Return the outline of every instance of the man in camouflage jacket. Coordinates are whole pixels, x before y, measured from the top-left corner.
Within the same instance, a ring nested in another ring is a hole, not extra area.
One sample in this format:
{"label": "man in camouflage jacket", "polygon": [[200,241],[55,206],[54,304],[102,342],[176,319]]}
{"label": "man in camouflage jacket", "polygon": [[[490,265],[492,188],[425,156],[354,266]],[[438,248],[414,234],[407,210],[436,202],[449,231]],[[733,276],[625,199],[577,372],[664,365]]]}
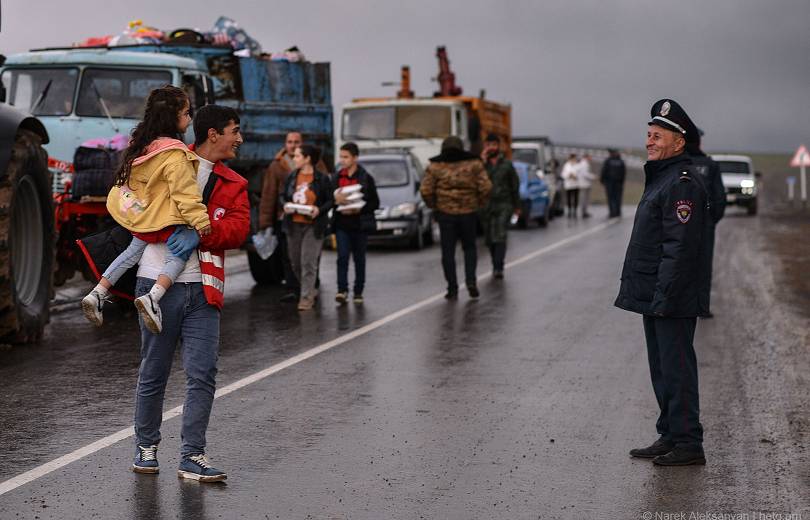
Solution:
{"label": "man in camouflage jacket", "polygon": [[420,188],[421,194],[426,204],[435,210],[435,217],[440,227],[442,254],[442,264],[447,284],[446,299],[457,299],[458,292],[455,257],[456,243],[461,240],[465,261],[465,280],[470,296],[476,299],[479,295],[476,282],[477,251],[476,244],[477,212],[487,204],[492,185],[480,159],[463,150],[463,144],[458,137],[448,137],[443,141],[440,155],[431,158]]}

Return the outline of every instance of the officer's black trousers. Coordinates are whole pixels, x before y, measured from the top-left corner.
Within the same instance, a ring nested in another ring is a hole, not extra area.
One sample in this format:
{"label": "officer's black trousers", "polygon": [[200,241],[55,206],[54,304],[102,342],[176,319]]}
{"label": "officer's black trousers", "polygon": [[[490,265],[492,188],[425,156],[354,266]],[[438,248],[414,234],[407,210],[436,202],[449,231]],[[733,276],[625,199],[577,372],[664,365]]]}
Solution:
{"label": "officer's black trousers", "polygon": [[442,266],[449,290],[457,290],[458,286],[456,271],[455,255],[457,243],[460,239],[464,253],[465,279],[467,285],[476,285],[477,252],[476,248],[477,214],[473,213],[456,215],[437,212],[436,219],[439,225],[442,256]]}
{"label": "officer's black trousers", "polygon": [[697,318],[663,318],[644,315],[643,320],[653,389],[660,409],[660,413],[656,426],[659,435],[675,444],[696,447],[702,446],[703,430],[699,420],[699,400],[697,363],[693,342]]}
{"label": "officer's black trousers", "polygon": [[608,180],[604,183],[609,212],[609,217],[617,217],[621,215],[621,206],[623,190],[623,185],[622,181]]}

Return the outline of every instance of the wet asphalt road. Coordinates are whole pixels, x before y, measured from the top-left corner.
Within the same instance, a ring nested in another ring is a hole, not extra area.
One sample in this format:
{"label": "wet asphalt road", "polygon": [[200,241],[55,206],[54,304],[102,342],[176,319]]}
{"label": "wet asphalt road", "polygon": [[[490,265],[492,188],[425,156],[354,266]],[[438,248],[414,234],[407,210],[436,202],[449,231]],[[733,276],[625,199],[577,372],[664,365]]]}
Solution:
{"label": "wet asphalt road", "polygon": [[[179,419],[164,422],[160,476],[131,474],[132,438],[123,440],[0,496],[0,518],[317,518],[321,519],[368,518],[492,519],[535,518],[645,518],[644,512],[808,513],[806,459],[802,435],[784,418],[803,411],[803,399],[780,386],[789,338],[775,339],[785,325],[758,311],[769,302],[768,278],[750,276],[769,269],[749,240],[754,220],[730,215],[719,228],[714,320],[699,323],[697,337],[708,466],[665,469],[627,457],[627,449],[654,441],[656,407],[649,381],[640,317],[612,307],[632,218],[606,224],[600,207],[590,221],[554,220],[548,228],[510,233],[510,261],[597,227],[601,228],[508,269],[505,281],[483,280],[481,300],[433,301],[373,330],[216,400],[208,434],[209,456],[230,475],[226,484],[206,485],[176,479]],[[3,448],[1,482],[131,425],[139,337],[134,316],[112,311],[103,329],[93,330],[74,309],[55,314],[43,344],[0,353],[0,444]],[[365,306],[334,307],[334,253],[324,253],[322,301],[314,312],[303,315],[276,301],[282,290],[255,287],[240,258],[232,258],[223,317],[219,381],[220,387],[443,292],[438,246],[421,252],[376,250],[371,254]],[[167,410],[182,403],[184,378],[177,362],[167,393]],[[479,273],[489,271],[488,257],[481,255]]]}

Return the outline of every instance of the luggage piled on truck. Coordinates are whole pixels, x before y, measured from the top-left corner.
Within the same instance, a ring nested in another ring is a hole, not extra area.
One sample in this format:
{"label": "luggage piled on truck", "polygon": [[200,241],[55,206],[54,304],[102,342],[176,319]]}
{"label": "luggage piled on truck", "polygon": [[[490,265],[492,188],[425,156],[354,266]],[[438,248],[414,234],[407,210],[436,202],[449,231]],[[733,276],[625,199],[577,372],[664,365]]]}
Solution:
{"label": "luggage piled on truck", "polygon": [[210,31],[201,31],[197,29],[179,28],[169,32],[145,25],[142,20],[134,20],[128,23],[127,27],[119,34],[88,38],[75,44],[74,47],[82,47],[146,45],[165,44],[206,44],[223,47],[231,47],[238,55],[246,57],[262,55],[261,45],[246,32],[236,21],[224,16],[220,16]]}
{"label": "luggage piled on truck", "polygon": [[90,198],[106,197],[114,181],[115,173],[121,160],[122,150],[106,147],[92,147],[85,144],[76,149],[73,163],[75,171],[73,178],[71,190],[71,198],[75,203]]}

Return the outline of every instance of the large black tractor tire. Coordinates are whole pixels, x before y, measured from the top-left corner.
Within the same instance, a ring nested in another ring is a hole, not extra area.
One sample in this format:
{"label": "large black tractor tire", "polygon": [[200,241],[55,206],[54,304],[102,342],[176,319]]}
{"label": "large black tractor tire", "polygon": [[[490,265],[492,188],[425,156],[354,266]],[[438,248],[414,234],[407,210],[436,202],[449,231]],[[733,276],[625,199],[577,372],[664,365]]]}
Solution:
{"label": "large black tractor tire", "polygon": [[256,252],[249,250],[247,253],[250,272],[257,285],[271,285],[280,284],[283,279],[283,275],[284,271],[281,256],[281,248],[279,247],[270,257],[263,261]]}
{"label": "large black tractor tire", "polygon": [[41,138],[28,130],[19,130],[7,170],[0,180],[0,342],[11,343],[29,343],[41,339],[44,327],[49,320],[49,302],[52,295],[51,279],[54,254],[54,222],[50,175],[47,165],[47,155],[41,145]]}

